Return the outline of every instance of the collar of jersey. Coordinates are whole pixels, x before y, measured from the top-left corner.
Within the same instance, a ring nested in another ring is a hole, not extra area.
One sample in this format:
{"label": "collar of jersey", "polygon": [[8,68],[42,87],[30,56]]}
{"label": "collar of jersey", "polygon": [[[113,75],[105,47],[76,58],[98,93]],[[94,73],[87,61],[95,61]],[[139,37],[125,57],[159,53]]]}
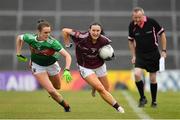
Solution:
{"label": "collar of jersey", "polygon": [[46,41],[41,41],[37,40],[37,36],[35,36],[35,41],[40,42],[41,43]]}
{"label": "collar of jersey", "polygon": [[144,16],[142,24],[138,27],[143,28],[144,24],[147,20],[147,18],[148,17]]}

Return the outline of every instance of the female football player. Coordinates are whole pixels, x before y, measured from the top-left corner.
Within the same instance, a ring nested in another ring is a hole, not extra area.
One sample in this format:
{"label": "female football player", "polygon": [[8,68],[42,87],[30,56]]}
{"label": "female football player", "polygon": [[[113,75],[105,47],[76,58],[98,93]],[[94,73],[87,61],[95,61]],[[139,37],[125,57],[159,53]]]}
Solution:
{"label": "female football player", "polygon": [[98,91],[101,97],[108,103],[115,108],[118,112],[123,113],[124,113],[124,109],[120,106],[110,93],[105,88],[108,83],[105,83],[103,87],[103,82],[107,82],[108,81],[107,74],[106,65],[103,59],[99,57],[98,50],[103,46],[110,44],[111,41],[108,38],[101,34],[102,31],[103,33],[101,25],[97,23],[94,23],[90,25],[89,30],[88,32],[82,32],[68,28],[63,28],[62,31],[63,36],[65,44],[68,48],[70,45],[70,37],[71,37],[75,45],[76,55],[77,62],[80,73],[83,79],[93,88]]}
{"label": "female football player", "polygon": [[40,84],[50,95],[54,100],[62,106],[64,107],[65,112],[70,112],[70,107],[66,101],[63,98],[57,91],[56,89],[60,89],[60,74],[59,74],[61,69],[57,61],[58,60],[58,56],[61,55],[65,58],[66,62],[64,71],[63,76],[66,80],[68,82],[72,81],[72,77],[69,71],[71,63],[71,57],[69,53],[65,50],[59,42],[59,41],[54,38],[50,35],[51,31],[51,27],[49,23],[48,22],[44,20],[39,20],[41,21],[38,21],[37,29],[37,33],[35,34],[26,33],[21,35],[18,35],[16,41],[16,52],[18,61],[21,61],[26,62],[27,58],[21,55],[21,52],[22,46],[24,42],[28,44],[30,46],[31,56],[30,66],[32,70],[32,72],[34,76]]}

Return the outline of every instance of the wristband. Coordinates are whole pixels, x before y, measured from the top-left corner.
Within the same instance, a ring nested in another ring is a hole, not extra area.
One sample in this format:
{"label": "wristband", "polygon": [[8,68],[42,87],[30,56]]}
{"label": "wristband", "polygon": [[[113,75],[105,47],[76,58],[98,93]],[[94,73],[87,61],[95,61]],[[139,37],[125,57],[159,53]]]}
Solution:
{"label": "wristband", "polygon": [[73,44],[71,43],[67,44],[69,45],[65,45],[66,48],[71,48]]}
{"label": "wristband", "polygon": [[64,69],[64,71],[71,71],[68,69]]}
{"label": "wristband", "polygon": [[24,56],[20,54],[18,54],[16,55],[19,62],[27,62],[28,58],[27,58]]}

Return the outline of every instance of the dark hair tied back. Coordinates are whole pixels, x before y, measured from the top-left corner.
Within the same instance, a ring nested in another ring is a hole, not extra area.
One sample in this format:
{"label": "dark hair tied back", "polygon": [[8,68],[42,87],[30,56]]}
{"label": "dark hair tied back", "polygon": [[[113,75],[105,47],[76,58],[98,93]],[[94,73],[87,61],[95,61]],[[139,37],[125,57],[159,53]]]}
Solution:
{"label": "dark hair tied back", "polygon": [[42,19],[37,21],[38,25],[37,23],[37,28],[40,32],[44,27],[51,27],[51,26],[48,21]]}
{"label": "dark hair tied back", "polygon": [[100,26],[101,30],[101,34],[100,32],[101,35],[105,35],[105,33],[101,24],[97,22],[92,22],[94,23],[90,24],[89,29],[90,27],[90,30],[93,25],[97,25]]}

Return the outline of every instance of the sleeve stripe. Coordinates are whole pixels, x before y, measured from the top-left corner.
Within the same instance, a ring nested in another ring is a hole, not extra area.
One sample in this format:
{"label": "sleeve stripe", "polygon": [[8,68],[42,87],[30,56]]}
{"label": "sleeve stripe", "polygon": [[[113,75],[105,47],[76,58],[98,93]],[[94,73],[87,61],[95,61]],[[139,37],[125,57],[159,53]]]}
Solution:
{"label": "sleeve stripe", "polygon": [[156,34],[159,35],[163,32],[164,32],[164,28],[160,28],[162,29]]}
{"label": "sleeve stripe", "polygon": [[79,38],[85,38],[90,34],[88,32],[84,34],[79,34]]}
{"label": "sleeve stripe", "polygon": [[128,40],[132,40],[131,41],[135,39],[131,37],[129,36],[128,35]]}
{"label": "sleeve stripe", "polygon": [[20,35],[20,39],[24,41],[23,36],[25,35],[21,34],[23,35]]}
{"label": "sleeve stripe", "polygon": [[77,32],[74,31],[70,33],[71,36],[75,36],[75,33]]}
{"label": "sleeve stripe", "polygon": [[103,35],[100,36],[104,38],[107,40],[108,40],[109,43],[113,42],[107,37]]}
{"label": "sleeve stripe", "polygon": [[62,48],[57,52],[60,52],[65,49],[63,48]]}

